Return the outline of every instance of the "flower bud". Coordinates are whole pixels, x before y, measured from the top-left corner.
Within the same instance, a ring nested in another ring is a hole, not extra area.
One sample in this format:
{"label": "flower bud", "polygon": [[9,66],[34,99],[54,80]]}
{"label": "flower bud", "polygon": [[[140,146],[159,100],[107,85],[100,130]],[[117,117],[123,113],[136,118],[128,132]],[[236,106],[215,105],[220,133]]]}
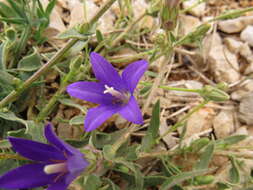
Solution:
{"label": "flower bud", "polygon": [[198,176],[194,178],[194,185],[206,185],[212,183],[214,180],[214,176],[210,175],[206,175],[208,176]]}
{"label": "flower bud", "polygon": [[220,89],[219,88],[208,85],[206,85],[203,89],[201,93],[200,91],[200,94],[203,98],[208,100],[220,102],[218,101],[224,101],[229,100],[230,96],[227,93]]}
{"label": "flower bud", "polygon": [[162,28],[168,31],[170,31],[174,29],[176,25],[177,21],[180,0],[164,0],[160,14],[160,16]]}

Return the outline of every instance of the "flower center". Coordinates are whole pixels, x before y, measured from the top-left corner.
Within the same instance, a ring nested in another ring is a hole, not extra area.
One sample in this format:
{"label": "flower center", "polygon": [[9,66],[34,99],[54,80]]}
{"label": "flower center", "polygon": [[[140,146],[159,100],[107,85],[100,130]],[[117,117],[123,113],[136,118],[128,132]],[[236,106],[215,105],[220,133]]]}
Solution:
{"label": "flower center", "polygon": [[103,93],[105,94],[109,93],[110,94],[115,98],[115,102],[113,103],[122,103],[124,104],[128,102],[129,98],[129,97],[128,93],[123,93],[116,90],[112,87],[110,87],[107,85],[103,86],[105,87],[105,89]]}
{"label": "flower center", "polygon": [[62,173],[64,173],[68,171],[67,165],[64,161],[64,163],[50,164],[45,166],[44,168],[44,172],[47,174]]}

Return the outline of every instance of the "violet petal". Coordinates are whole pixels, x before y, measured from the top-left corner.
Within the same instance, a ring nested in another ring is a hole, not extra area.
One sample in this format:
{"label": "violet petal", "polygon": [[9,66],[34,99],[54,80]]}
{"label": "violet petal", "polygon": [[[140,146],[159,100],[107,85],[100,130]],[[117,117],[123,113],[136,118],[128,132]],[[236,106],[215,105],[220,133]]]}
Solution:
{"label": "violet petal", "polygon": [[47,162],[51,160],[65,160],[64,154],[60,151],[54,147],[49,145],[34,141],[20,138],[10,137],[9,136],[9,140],[16,152],[17,152],[21,155],[29,159],[37,161],[42,161]]}
{"label": "violet petal", "polygon": [[125,90],[126,86],[125,87],[121,77],[118,73],[117,71],[105,58],[94,52],[93,51],[90,55],[90,58],[91,62],[93,71],[97,79],[103,83],[109,86],[109,87],[113,87],[118,90]]}
{"label": "violet petal", "polygon": [[104,84],[95,82],[76,82],[67,86],[67,91],[70,96],[91,102],[99,104],[110,104],[112,101],[112,96],[109,94],[104,94],[105,88]]}
{"label": "violet petal", "polygon": [[85,118],[84,124],[85,130],[85,131],[89,132],[96,129],[98,127],[110,117],[114,114],[119,110],[119,107],[108,106],[104,105],[97,106],[99,107],[89,109]]}
{"label": "violet petal", "polygon": [[43,171],[45,164],[38,163],[36,164],[29,164],[19,167],[8,172],[2,176],[0,178],[0,187],[3,188],[19,189],[20,188],[32,188],[46,185],[52,183],[54,179],[57,176],[54,174],[48,175]]}
{"label": "violet petal", "polygon": [[120,115],[127,120],[136,124],[143,124],[143,119],[141,111],[137,102],[134,96],[131,96],[129,100],[128,104],[127,104],[123,107],[122,108],[119,112]]}
{"label": "violet petal", "polygon": [[88,165],[88,162],[82,157],[84,156],[79,156],[79,155],[77,156],[73,156],[69,157],[67,162],[68,170],[71,173],[78,173],[85,169]]}
{"label": "violet petal", "polygon": [[122,78],[123,80],[127,85],[130,92],[133,93],[140,79],[143,75],[147,69],[148,68],[148,64],[145,60],[141,60],[132,63],[125,68],[122,74]]}
{"label": "violet petal", "polygon": [[65,151],[66,153],[75,154],[83,154],[80,151],[74,148],[68,144],[63,141],[64,140],[59,139],[53,130],[53,127],[50,123],[45,126],[44,134],[49,143],[51,143],[53,145],[61,151]]}
{"label": "violet petal", "polygon": [[67,177],[66,178],[66,183],[71,183],[72,180],[78,176],[79,176],[82,171],[88,166],[88,162],[82,157],[84,156],[79,156],[80,155],[76,156],[72,156],[68,158],[67,165],[69,173]]}

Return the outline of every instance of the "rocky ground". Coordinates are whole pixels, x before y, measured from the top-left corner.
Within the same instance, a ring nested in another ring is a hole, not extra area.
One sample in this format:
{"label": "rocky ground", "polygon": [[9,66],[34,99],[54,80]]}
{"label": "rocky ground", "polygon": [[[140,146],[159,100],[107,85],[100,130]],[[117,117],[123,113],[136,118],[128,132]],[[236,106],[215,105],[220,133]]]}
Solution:
{"label": "rocky ground", "polygon": [[[177,88],[196,89],[201,89],[206,85],[216,86],[218,84],[223,85],[226,92],[230,97],[228,101],[211,101],[185,119],[185,127],[181,127],[165,136],[163,135],[170,126],[174,125],[190,112],[203,101],[203,97],[196,93],[157,88],[153,94],[148,94],[143,84],[139,83],[137,95],[139,102],[144,110],[145,123],[142,129],[133,133],[131,144],[139,144],[146,134],[145,130],[149,123],[155,103],[159,100],[161,110],[159,131],[162,141],[152,151],[171,151],[176,150],[180,147],[185,150],[198,140],[206,139],[218,141],[236,135],[248,135],[245,139],[229,148],[215,151],[208,167],[214,169],[207,174],[215,176],[215,180],[211,184],[183,185],[185,189],[245,189],[251,186],[253,166],[253,61],[253,12],[247,12],[240,16],[223,20],[215,20],[210,22],[211,26],[207,33],[197,42],[185,44],[175,48],[172,58],[167,60],[165,66],[162,65],[163,57],[152,60],[152,54],[146,53],[157,45],[157,36],[161,34],[160,18],[148,15],[141,19],[117,45],[106,56],[119,71],[134,60],[145,59],[150,62],[149,70],[142,79],[142,82],[149,82],[154,83],[161,72],[163,73],[160,81],[161,85]],[[38,50],[43,56],[43,62],[48,60],[46,55],[57,51],[67,43],[63,36],[70,36],[66,31],[80,23],[91,18],[106,0],[87,0],[85,4],[78,0],[58,0],[56,5],[50,17],[50,24],[44,33],[48,39],[43,45],[36,46]],[[198,4],[199,0],[188,0],[181,3],[175,32],[178,37],[183,36],[195,31],[198,26],[232,9],[240,9],[253,7],[253,0],[208,0]],[[64,139],[79,140],[84,136],[83,129],[83,118],[87,109],[94,106],[93,104],[65,96],[47,118],[48,121],[52,121],[56,127],[58,135]],[[117,2],[97,23],[97,28],[105,38],[112,39],[115,35],[123,32],[128,25],[128,15],[132,15],[132,19],[138,18],[148,10],[152,3],[144,0],[135,0],[128,5],[126,0],[121,8]],[[60,69],[54,68],[45,76],[45,88],[35,91],[36,96],[30,100],[28,108],[23,113],[28,120],[33,119],[36,114],[54,94],[59,88]],[[172,156],[170,161],[183,171],[191,171],[193,165],[199,158],[192,152],[184,156]],[[98,131],[111,133],[125,128],[129,123],[116,114],[106,122]],[[145,174],[156,174],[159,167],[158,156],[154,158],[144,158],[137,161]],[[124,190],[125,182],[117,175],[112,172],[106,174]],[[231,168],[235,168],[235,162],[239,169],[240,182],[231,181]],[[93,74],[89,67],[82,70],[88,75],[80,77],[83,81],[93,79]],[[94,35],[89,42],[90,47],[95,50],[100,42]],[[81,45],[72,51],[85,52]],[[41,0],[44,7],[48,4],[48,0]],[[112,45],[105,41],[104,47]],[[73,190],[81,187],[73,185]],[[43,98],[39,97],[42,91]],[[223,184],[230,184],[230,187]]]}

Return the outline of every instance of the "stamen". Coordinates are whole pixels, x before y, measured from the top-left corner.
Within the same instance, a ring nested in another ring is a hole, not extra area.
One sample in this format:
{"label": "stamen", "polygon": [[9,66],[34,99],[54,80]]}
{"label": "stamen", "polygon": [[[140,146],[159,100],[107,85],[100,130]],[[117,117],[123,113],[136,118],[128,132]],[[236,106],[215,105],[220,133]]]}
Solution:
{"label": "stamen", "polygon": [[104,86],[106,90],[103,92],[104,94],[109,93],[111,94],[112,93],[115,91],[113,87],[110,87],[106,85]]}
{"label": "stamen", "polygon": [[108,93],[120,100],[122,100],[122,101],[126,99],[125,95],[120,92],[116,90],[112,87],[110,87],[106,85],[105,84],[105,89],[107,89],[103,92],[104,94]]}
{"label": "stamen", "polygon": [[113,100],[113,104],[126,104],[128,102],[129,98],[129,94],[126,92],[121,92],[116,90],[112,87],[110,87],[107,85],[103,86],[105,87],[105,89],[103,93],[105,94],[107,93],[111,94],[114,98]]}
{"label": "stamen", "polygon": [[67,164],[65,163],[57,163],[59,164],[54,164],[46,165],[44,168],[44,172],[47,174],[51,174],[63,172],[67,172],[68,171],[67,166]]}

